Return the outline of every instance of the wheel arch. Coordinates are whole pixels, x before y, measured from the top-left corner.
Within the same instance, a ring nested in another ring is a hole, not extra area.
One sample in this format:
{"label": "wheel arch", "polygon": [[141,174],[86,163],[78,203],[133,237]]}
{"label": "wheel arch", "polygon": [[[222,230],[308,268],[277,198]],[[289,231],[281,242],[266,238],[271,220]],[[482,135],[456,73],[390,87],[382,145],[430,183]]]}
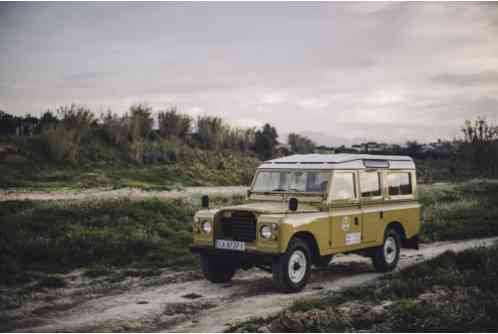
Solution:
{"label": "wheel arch", "polygon": [[401,240],[401,246],[404,247],[406,246],[407,239],[405,230],[402,224],[398,221],[393,221],[386,225],[385,231],[384,234],[388,229],[392,229],[395,230],[398,234]]}
{"label": "wheel arch", "polygon": [[299,238],[307,243],[308,246],[310,250],[311,256],[311,260],[313,264],[316,264],[320,257],[320,253],[318,244],[315,237],[311,232],[305,231],[299,231],[294,234],[290,240],[294,239],[295,238]]}

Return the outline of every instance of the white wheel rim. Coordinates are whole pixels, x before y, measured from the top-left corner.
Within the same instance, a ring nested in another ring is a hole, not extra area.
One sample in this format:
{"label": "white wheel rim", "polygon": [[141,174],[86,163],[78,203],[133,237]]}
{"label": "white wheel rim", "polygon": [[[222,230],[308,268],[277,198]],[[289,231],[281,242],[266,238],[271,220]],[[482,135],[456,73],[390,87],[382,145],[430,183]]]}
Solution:
{"label": "white wheel rim", "polygon": [[305,254],[300,250],[295,250],[292,254],[289,260],[288,269],[289,277],[292,283],[296,284],[301,282],[306,274],[307,268],[307,260]]}
{"label": "white wheel rim", "polygon": [[396,258],[397,254],[397,247],[395,239],[390,236],[386,238],[384,245],[384,255],[386,262],[390,264],[394,262]]}

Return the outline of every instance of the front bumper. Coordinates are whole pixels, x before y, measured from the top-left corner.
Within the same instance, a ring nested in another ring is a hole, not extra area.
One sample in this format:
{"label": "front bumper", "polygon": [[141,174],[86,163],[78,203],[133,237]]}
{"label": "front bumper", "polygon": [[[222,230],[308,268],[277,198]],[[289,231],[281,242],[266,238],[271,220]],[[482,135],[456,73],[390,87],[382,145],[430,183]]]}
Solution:
{"label": "front bumper", "polygon": [[250,250],[242,251],[237,251],[221,249],[218,249],[211,246],[207,246],[191,245],[189,250],[193,253],[197,253],[209,256],[212,256],[220,260],[220,262],[226,263],[230,263],[244,265],[262,265],[271,264],[275,258],[278,258],[279,254],[275,254]]}

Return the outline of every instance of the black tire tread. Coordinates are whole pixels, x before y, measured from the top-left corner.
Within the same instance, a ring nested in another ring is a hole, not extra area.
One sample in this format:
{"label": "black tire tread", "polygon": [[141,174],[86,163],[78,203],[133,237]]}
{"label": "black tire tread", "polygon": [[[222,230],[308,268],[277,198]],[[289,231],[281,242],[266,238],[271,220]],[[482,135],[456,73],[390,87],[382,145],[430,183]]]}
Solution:
{"label": "black tire tread", "polygon": [[218,263],[212,258],[206,255],[201,255],[201,268],[204,275],[206,279],[213,283],[226,283],[230,281],[233,277],[236,271],[236,268],[230,265]]}
{"label": "black tire tread", "polygon": [[381,272],[387,272],[391,271],[396,268],[397,264],[399,260],[401,246],[401,242],[400,237],[397,232],[393,229],[387,229],[384,236],[384,242],[387,236],[393,236],[396,240],[398,247],[398,251],[397,258],[392,264],[388,264],[385,260],[384,253],[384,243],[374,251],[372,258],[372,262],[376,271]]}
{"label": "black tire tread", "polygon": [[[289,243],[287,252],[283,254],[274,260],[272,267],[273,279],[274,284],[278,290],[285,293],[296,292],[301,291],[307,283],[309,279],[311,268],[311,260],[310,251],[307,243],[303,240],[299,238],[293,238]],[[288,272],[287,268],[288,266],[288,262],[293,250],[299,248],[304,250],[307,260],[308,271],[300,285],[296,285],[291,282],[287,276]]]}

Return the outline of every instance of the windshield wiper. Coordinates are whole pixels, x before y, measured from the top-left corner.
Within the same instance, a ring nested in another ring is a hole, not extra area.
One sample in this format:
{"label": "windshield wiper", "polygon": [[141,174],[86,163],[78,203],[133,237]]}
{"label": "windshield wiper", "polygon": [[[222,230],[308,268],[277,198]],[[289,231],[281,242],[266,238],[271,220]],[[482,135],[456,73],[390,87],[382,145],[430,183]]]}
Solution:
{"label": "windshield wiper", "polygon": [[285,191],[288,189],[281,188],[278,188],[271,190],[276,192],[279,191],[277,192]]}

